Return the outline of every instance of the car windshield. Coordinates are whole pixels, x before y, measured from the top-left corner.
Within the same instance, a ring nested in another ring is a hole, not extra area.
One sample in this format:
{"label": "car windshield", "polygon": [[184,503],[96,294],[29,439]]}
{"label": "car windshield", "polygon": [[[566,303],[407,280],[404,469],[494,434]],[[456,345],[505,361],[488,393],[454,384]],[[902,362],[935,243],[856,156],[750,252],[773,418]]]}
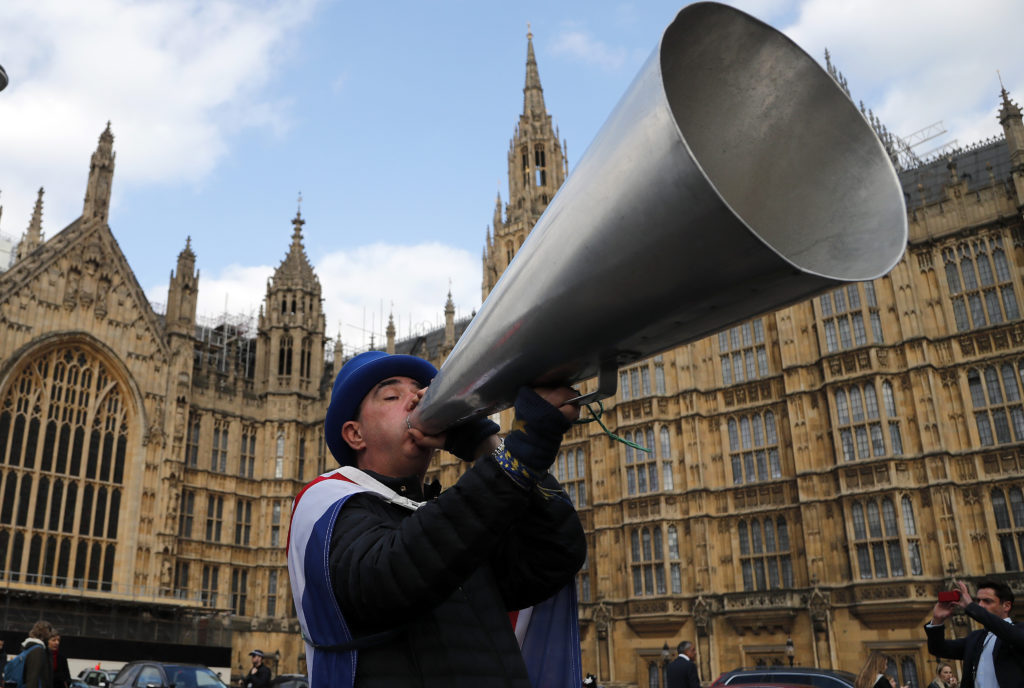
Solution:
{"label": "car windshield", "polygon": [[210,669],[204,667],[171,665],[167,664],[164,668],[168,681],[173,688],[223,688],[224,684],[220,680]]}

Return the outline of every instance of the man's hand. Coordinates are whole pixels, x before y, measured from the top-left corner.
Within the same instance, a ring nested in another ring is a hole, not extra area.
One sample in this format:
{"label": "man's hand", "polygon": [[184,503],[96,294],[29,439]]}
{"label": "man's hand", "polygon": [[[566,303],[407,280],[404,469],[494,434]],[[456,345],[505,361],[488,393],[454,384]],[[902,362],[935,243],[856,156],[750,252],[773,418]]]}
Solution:
{"label": "man's hand", "polygon": [[[511,456],[542,478],[555,460],[564,434],[579,415],[578,408],[565,402],[578,396],[577,392],[567,387],[557,388],[532,388],[520,387],[515,403],[515,418],[511,429],[505,440],[505,445]],[[535,474],[532,479],[537,479]]]}
{"label": "man's hand", "polygon": [[954,604],[964,609],[973,602],[973,600],[969,592],[966,584],[962,581],[956,579],[955,583],[960,592],[960,600]]}
{"label": "man's hand", "polygon": [[569,422],[574,422],[579,418],[580,412],[579,407],[573,404],[565,404],[566,401],[579,397],[580,393],[575,389],[568,387],[550,388],[536,387],[532,390],[539,396],[550,404],[558,409]]}

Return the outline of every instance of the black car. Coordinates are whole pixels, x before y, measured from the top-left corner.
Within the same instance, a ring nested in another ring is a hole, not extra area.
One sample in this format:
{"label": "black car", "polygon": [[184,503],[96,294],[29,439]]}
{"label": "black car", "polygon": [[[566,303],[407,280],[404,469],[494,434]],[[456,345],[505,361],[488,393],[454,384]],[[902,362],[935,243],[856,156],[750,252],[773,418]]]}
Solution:
{"label": "black car", "polygon": [[225,684],[212,670],[205,666],[192,664],[151,661],[134,661],[126,664],[119,672],[109,688],[225,688]]}
{"label": "black car", "polygon": [[741,686],[753,684],[768,685],[809,686],[816,688],[854,688],[856,676],[850,672],[806,667],[771,666],[735,670],[723,673],[716,679],[710,688],[721,688],[725,686]]}
{"label": "black car", "polygon": [[309,688],[309,684],[307,676],[302,674],[282,674],[271,680],[270,688]]}

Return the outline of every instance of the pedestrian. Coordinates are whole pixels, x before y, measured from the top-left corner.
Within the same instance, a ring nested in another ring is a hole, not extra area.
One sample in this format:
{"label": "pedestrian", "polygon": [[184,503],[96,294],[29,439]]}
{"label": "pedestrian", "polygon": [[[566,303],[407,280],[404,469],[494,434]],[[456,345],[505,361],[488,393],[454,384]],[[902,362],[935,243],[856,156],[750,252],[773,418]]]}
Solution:
{"label": "pedestrian", "polygon": [[[516,396],[513,428],[503,441],[497,438],[498,425],[482,417],[431,437],[414,428],[409,419],[437,370],[422,358],[370,351],[352,358],[338,371],[325,421],[325,441],[342,468],[320,477],[301,492],[293,507],[289,552],[289,576],[306,646],[311,688],[494,686],[529,688],[533,647],[543,657],[548,678],[555,670],[565,673],[560,686],[580,682],[578,625],[571,585],[587,554],[584,533],[571,502],[548,470],[556,457],[563,435],[580,412],[567,401],[580,395],[569,388],[521,388]],[[424,477],[435,450],[443,447],[471,465],[451,487],[431,499],[423,492]],[[516,630],[527,624],[521,647],[508,612],[527,609],[516,616]],[[536,629],[551,633],[545,640],[533,640]]]}
{"label": "pedestrian", "polygon": [[935,678],[928,687],[931,688],[957,688],[958,684],[958,680],[952,666],[948,663],[942,662],[938,664]]}
{"label": "pedestrian", "polygon": [[[32,650],[26,655],[23,676],[23,680],[26,688],[52,688],[53,680],[53,666],[47,650],[47,644],[51,636],[55,634],[55,630],[51,624],[43,620],[39,620],[34,624],[22,646],[22,650]],[[37,645],[40,649],[36,650]]]}
{"label": "pedestrian", "polygon": [[[974,598],[963,581],[954,581],[960,596],[958,602],[939,601],[933,608],[932,621],[925,626],[929,652],[937,657],[963,660],[963,673],[960,688],[1021,688],[1024,684],[1024,624],[1014,624],[1010,616],[1014,602],[1014,594],[1007,584],[997,580],[988,578],[978,582]],[[955,606],[984,627],[960,639],[946,639],[944,622],[952,615]]]}
{"label": "pedestrian", "polygon": [[0,637],[0,682],[4,681],[2,678],[7,659],[5,650],[4,645],[4,640]]}
{"label": "pedestrian", "polygon": [[55,632],[47,642],[53,673],[53,688],[69,688],[72,681],[66,656],[60,651],[61,636]]}
{"label": "pedestrian", "polygon": [[270,669],[263,664],[264,654],[260,649],[255,649],[249,653],[252,665],[250,670],[240,682],[241,688],[268,688],[271,681]]}
{"label": "pedestrian", "polygon": [[888,665],[888,661],[885,656],[876,650],[872,650],[857,676],[854,683],[855,688],[891,688],[891,677],[886,673]]}
{"label": "pedestrian", "polygon": [[696,649],[694,643],[687,641],[678,643],[677,650],[678,656],[673,662],[669,664],[666,673],[667,688],[700,688],[699,674],[695,663]]}

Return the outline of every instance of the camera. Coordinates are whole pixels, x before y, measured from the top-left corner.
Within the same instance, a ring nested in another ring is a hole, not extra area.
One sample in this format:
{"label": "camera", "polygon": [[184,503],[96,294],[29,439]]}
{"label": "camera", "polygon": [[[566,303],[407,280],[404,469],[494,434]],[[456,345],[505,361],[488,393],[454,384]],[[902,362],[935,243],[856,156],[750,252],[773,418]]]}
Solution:
{"label": "camera", "polygon": [[950,591],[940,591],[938,594],[938,601],[950,603],[960,601],[961,597],[961,594],[959,590],[952,590]]}

